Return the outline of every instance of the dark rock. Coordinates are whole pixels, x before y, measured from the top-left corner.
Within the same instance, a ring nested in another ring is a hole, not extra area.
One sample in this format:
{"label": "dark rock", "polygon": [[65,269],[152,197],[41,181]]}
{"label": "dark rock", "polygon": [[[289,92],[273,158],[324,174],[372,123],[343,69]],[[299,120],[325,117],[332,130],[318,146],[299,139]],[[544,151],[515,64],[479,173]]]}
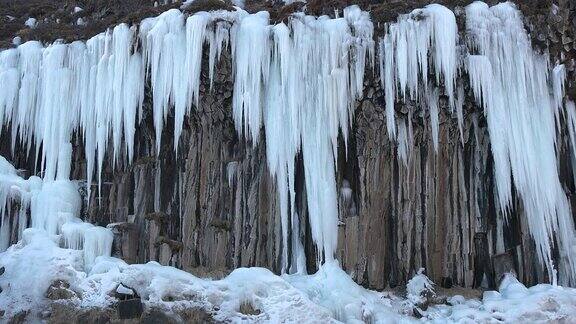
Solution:
{"label": "dark rock", "polygon": [[115,223],[107,226],[112,230],[114,237],[114,248],[115,254],[126,262],[130,264],[138,262],[138,243],[140,239],[140,230],[137,224],[128,222],[122,222],[120,223]]}
{"label": "dark rock", "polygon": [[413,316],[418,319],[422,318],[423,316],[424,318],[424,312],[420,309],[418,307],[414,307],[413,310]]}
{"label": "dark rock", "polygon": [[443,277],[441,283],[441,287],[446,288],[452,288],[453,284],[452,278],[450,277]]}
{"label": "dark rock", "polygon": [[7,324],[23,324],[27,322],[27,320],[26,320],[29,313],[28,311],[21,311],[8,320]]}
{"label": "dark rock", "polygon": [[492,259],[494,270],[494,277],[496,281],[496,286],[498,286],[506,273],[512,273],[516,274],[516,272],[514,264],[514,260],[512,254],[508,251],[498,255],[493,256]]}
{"label": "dark rock", "polygon": [[143,305],[140,298],[132,298],[134,299],[122,300],[118,302],[117,307],[118,317],[121,319],[129,319],[136,318],[140,317],[143,312]]}
{"label": "dark rock", "polygon": [[45,294],[45,297],[51,300],[62,300],[66,299],[79,298],[78,294],[74,291],[70,289],[70,285],[67,281],[61,280],[56,280],[49,286]]}
{"label": "dark rock", "polygon": [[[159,323],[166,324],[175,324],[180,323],[174,317],[170,316],[163,311],[156,309],[152,309],[143,313],[141,318],[140,321],[141,324],[155,324]],[[201,322],[196,322],[199,323]]]}
{"label": "dark rock", "polygon": [[0,276],[4,274],[5,272],[5,267],[3,266],[1,267],[0,268]]}
{"label": "dark rock", "polygon": [[[106,324],[111,323],[111,317],[109,313],[101,310],[94,309],[89,311],[80,313],[77,318],[76,323],[79,324]],[[59,323],[68,323],[70,322],[63,321]]]}

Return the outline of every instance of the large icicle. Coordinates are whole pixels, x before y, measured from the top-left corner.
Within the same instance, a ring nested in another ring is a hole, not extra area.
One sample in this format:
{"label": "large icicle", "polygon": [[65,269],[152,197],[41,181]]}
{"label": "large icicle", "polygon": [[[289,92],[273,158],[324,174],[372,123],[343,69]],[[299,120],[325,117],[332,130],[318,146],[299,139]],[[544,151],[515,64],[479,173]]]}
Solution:
{"label": "large icicle", "polygon": [[232,108],[234,121],[239,134],[251,139],[254,146],[258,143],[260,130],[262,125],[262,108],[263,94],[262,85],[267,82],[269,72],[271,49],[270,38],[269,13],[263,11],[248,16],[242,19],[237,27],[232,43],[233,49],[234,71],[235,75],[234,82],[233,104]]}

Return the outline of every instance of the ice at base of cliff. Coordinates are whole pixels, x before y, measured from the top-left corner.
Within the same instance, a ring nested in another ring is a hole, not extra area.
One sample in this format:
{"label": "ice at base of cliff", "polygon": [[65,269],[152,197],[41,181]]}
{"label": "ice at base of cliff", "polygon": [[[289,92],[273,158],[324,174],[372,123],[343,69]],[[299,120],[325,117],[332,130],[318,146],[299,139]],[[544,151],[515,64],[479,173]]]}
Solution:
{"label": "ice at base of cliff", "polygon": [[[212,314],[216,320],[231,322],[285,322],[318,323],[341,322],[354,323],[367,322],[386,323],[411,322],[417,320],[412,316],[414,305],[414,295],[427,286],[428,280],[423,274],[418,274],[408,288],[408,299],[392,293],[371,291],[356,284],[336,263],[326,264],[314,275],[288,275],[278,276],[264,268],[239,268],[222,280],[202,279],[180,270],[153,262],[129,265],[119,259],[108,257],[98,257],[88,274],[83,271],[82,252],[58,247],[59,238],[40,229],[26,229],[23,234],[23,240],[0,255],[0,265],[6,268],[0,279],[0,309],[6,311],[5,318],[24,310],[31,310],[31,316],[38,316],[46,309],[48,300],[43,295],[54,280],[60,279],[68,281],[72,290],[83,297],[67,300],[79,307],[102,307],[113,306],[115,292],[120,284],[134,289],[144,302],[146,307],[157,307],[167,312],[188,307],[202,307]],[[510,275],[503,280],[498,291],[486,291],[482,300],[469,299],[459,296],[449,297],[447,305],[435,305],[421,312],[424,316],[420,321],[445,322],[465,322],[516,321],[529,322],[549,320],[569,320],[571,314],[576,314],[576,289],[542,284],[527,288]],[[242,303],[248,304],[261,312],[257,315],[246,315],[239,312]]]}

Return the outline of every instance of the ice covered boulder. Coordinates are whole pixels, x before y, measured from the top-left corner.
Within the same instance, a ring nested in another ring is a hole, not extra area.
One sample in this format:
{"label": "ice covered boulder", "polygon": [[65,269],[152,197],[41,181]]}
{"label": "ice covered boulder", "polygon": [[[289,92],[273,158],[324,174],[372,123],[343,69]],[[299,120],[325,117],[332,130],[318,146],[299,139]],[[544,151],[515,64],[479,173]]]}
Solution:
{"label": "ice covered boulder", "polygon": [[434,284],[424,273],[424,268],[420,268],[417,273],[413,278],[409,280],[406,286],[406,290],[407,298],[416,307],[421,309],[426,310],[432,298],[436,296],[434,289]]}

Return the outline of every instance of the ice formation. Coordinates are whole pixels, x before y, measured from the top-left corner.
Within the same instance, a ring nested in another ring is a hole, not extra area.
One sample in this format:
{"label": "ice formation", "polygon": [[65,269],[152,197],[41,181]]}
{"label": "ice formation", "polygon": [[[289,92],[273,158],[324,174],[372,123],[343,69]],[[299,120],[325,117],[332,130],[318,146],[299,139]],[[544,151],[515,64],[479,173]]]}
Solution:
{"label": "ice formation", "polygon": [[[80,259],[81,269],[89,270],[98,256],[110,256],[112,248],[113,236],[111,230],[84,222],[78,218],[80,214],[81,199],[76,182],[68,180],[70,168],[68,159],[68,164],[64,163],[64,158],[59,161],[58,179],[41,179],[35,176],[25,179],[20,176],[15,169],[5,158],[0,156],[0,196],[3,200],[2,210],[2,221],[0,231],[0,252],[4,252],[8,246],[12,234],[15,230],[17,240],[27,241],[38,235],[47,237],[58,245],[77,251],[84,256]],[[19,201],[18,211],[11,227],[7,216],[6,208],[11,209],[11,201]],[[71,146],[61,148],[68,156],[71,151]],[[28,231],[28,238],[24,232]]]}
{"label": "ice formation", "polygon": [[424,270],[425,269],[421,268],[412,279],[410,279],[406,285],[407,299],[414,304],[418,304],[424,302],[424,294],[427,292],[434,293],[433,282],[424,274]]}
{"label": "ice formation", "polygon": [[[513,189],[518,192],[524,205],[526,219],[537,246],[539,262],[547,267],[550,280],[556,281],[556,271],[560,268],[565,284],[576,280],[576,242],[571,208],[559,179],[556,156],[556,135],[559,128],[564,94],[565,70],[561,64],[550,71],[548,58],[533,51],[519,12],[512,3],[503,3],[490,7],[481,1],[465,7],[467,44],[459,44],[454,13],[440,5],[431,5],[400,17],[398,21],[388,26],[387,32],[380,41],[380,74],[385,100],[388,136],[398,143],[398,157],[406,164],[409,157],[409,140],[404,119],[395,120],[395,100],[413,100],[428,110],[434,150],[438,151],[439,108],[440,86],[448,99],[449,112],[456,114],[461,139],[463,143],[462,112],[464,89],[455,82],[458,71],[466,69],[476,102],[483,107],[486,116],[495,166],[496,191],[501,213],[509,214]],[[560,267],[555,269],[552,260],[552,248],[556,240],[562,260]],[[467,46],[469,54],[459,57],[460,46]],[[428,79],[429,70],[433,70],[436,77],[435,83]],[[574,125],[569,125],[572,134]],[[571,123],[569,106],[568,118]]]}
{"label": "ice formation", "polygon": [[549,94],[548,77],[549,70],[547,57],[535,53],[532,49],[519,12],[508,2],[489,7],[484,3],[476,2],[466,7],[466,26],[471,49],[477,51],[477,55],[469,55],[468,74],[477,101],[483,105],[487,119],[495,165],[497,192],[501,209],[505,214],[511,203],[513,183],[524,204],[525,215],[531,234],[535,241],[540,262],[547,266],[550,280],[557,281],[552,259],[552,243],[556,241],[565,266],[559,270],[566,270],[563,277],[565,282],[574,282],[576,273],[576,238],[570,205],[559,179],[556,155],[556,121],[562,95],[563,85],[562,67],[553,70],[553,94]]}
{"label": "ice formation", "polygon": [[[316,18],[300,14],[294,16],[289,25],[279,24],[273,28],[273,44],[264,109],[264,119],[268,165],[279,186],[280,207],[283,236],[283,267],[286,271],[289,241],[288,234],[289,228],[298,229],[288,225],[297,221],[294,205],[295,198],[294,183],[294,162],[297,154],[301,151],[304,163],[305,181],[312,233],[313,238],[325,260],[332,260],[336,248],[338,212],[335,172],[339,132],[343,137],[346,146],[353,110],[354,100],[362,96],[364,71],[366,67],[366,59],[373,59],[372,25],[367,14],[354,5],[345,9],[343,18],[329,19],[322,17]],[[297,232],[293,232],[291,272],[305,271],[305,257]],[[249,124],[254,133],[259,132],[260,124]]]}
{"label": "ice formation", "polygon": [[[95,175],[100,190],[106,155],[112,167],[133,161],[135,129],[144,116],[143,105],[145,85],[150,80],[156,155],[161,153],[163,131],[169,116],[174,116],[174,147],[176,154],[185,118],[200,104],[202,58],[207,54],[210,85],[221,53],[229,49],[233,61],[234,85],[232,114],[237,132],[253,145],[266,145],[268,168],[278,184],[282,237],[282,272],[304,275],[306,262],[295,209],[295,158],[302,156],[311,233],[322,262],[333,266],[338,232],[338,198],[336,176],[339,136],[347,150],[355,103],[363,94],[364,72],[374,60],[373,26],[368,13],[353,5],[345,9],[341,18],[313,17],[297,12],[284,23],[270,25],[268,12],[250,14],[240,9],[233,12],[199,12],[188,16],[176,8],[142,21],[138,27],[121,24],[84,42],[42,44],[32,41],[0,52],[0,123],[10,134],[12,149],[23,146],[38,163],[37,170],[43,176],[24,179],[4,160],[0,164],[0,202],[2,206],[0,247],[6,248],[14,225],[7,226],[11,198],[22,201],[17,218],[18,239],[28,226],[62,237],[65,248],[82,249],[83,268],[96,268],[98,256],[110,254],[112,235],[105,229],[84,224],[78,219],[81,202],[75,183],[69,180],[72,138],[75,133],[82,137],[87,161],[87,189],[90,196]],[[574,226],[568,201],[559,181],[556,157],[556,132],[564,94],[565,69],[557,66],[550,74],[548,57],[534,54],[517,9],[509,2],[492,7],[477,1],[466,8],[466,29],[468,44],[459,41],[455,13],[440,5],[430,5],[403,16],[389,26],[379,45],[380,78],[384,92],[388,135],[397,145],[399,159],[407,166],[413,139],[411,110],[406,117],[396,119],[396,100],[413,101],[428,114],[433,147],[438,152],[440,121],[445,105],[457,118],[462,143],[464,87],[457,80],[459,71],[467,72],[475,98],[486,114],[495,165],[498,201],[504,214],[510,209],[513,189],[519,193],[532,236],[537,244],[540,261],[548,267],[550,278],[557,278],[552,262],[552,242],[558,241],[564,280],[574,282],[576,270]],[[572,147],[574,143],[574,104],[566,104]],[[155,210],[159,210],[160,167],[156,175]],[[237,164],[228,164],[229,185],[233,183]],[[460,46],[468,46],[470,54],[460,56]],[[261,144],[262,127],[267,143]],[[30,208],[30,223],[25,217]]]}
{"label": "ice formation", "polygon": [[[394,108],[396,99],[398,96],[404,100],[419,100],[421,95],[428,96],[428,84],[429,64],[434,70],[437,85],[443,82],[452,109],[456,104],[455,87],[458,65],[457,48],[458,32],[454,13],[447,8],[437,4],[431,4],[422,9],[417,9],[406,15],[401,15],[396,23],[388,25],[388,31],[380,42],[380,76],[386,99],[386,118],[388,135],[390,139],[397,140],[397,135]],[[437,120],[432,121],[432,128],[438,128]]]}

